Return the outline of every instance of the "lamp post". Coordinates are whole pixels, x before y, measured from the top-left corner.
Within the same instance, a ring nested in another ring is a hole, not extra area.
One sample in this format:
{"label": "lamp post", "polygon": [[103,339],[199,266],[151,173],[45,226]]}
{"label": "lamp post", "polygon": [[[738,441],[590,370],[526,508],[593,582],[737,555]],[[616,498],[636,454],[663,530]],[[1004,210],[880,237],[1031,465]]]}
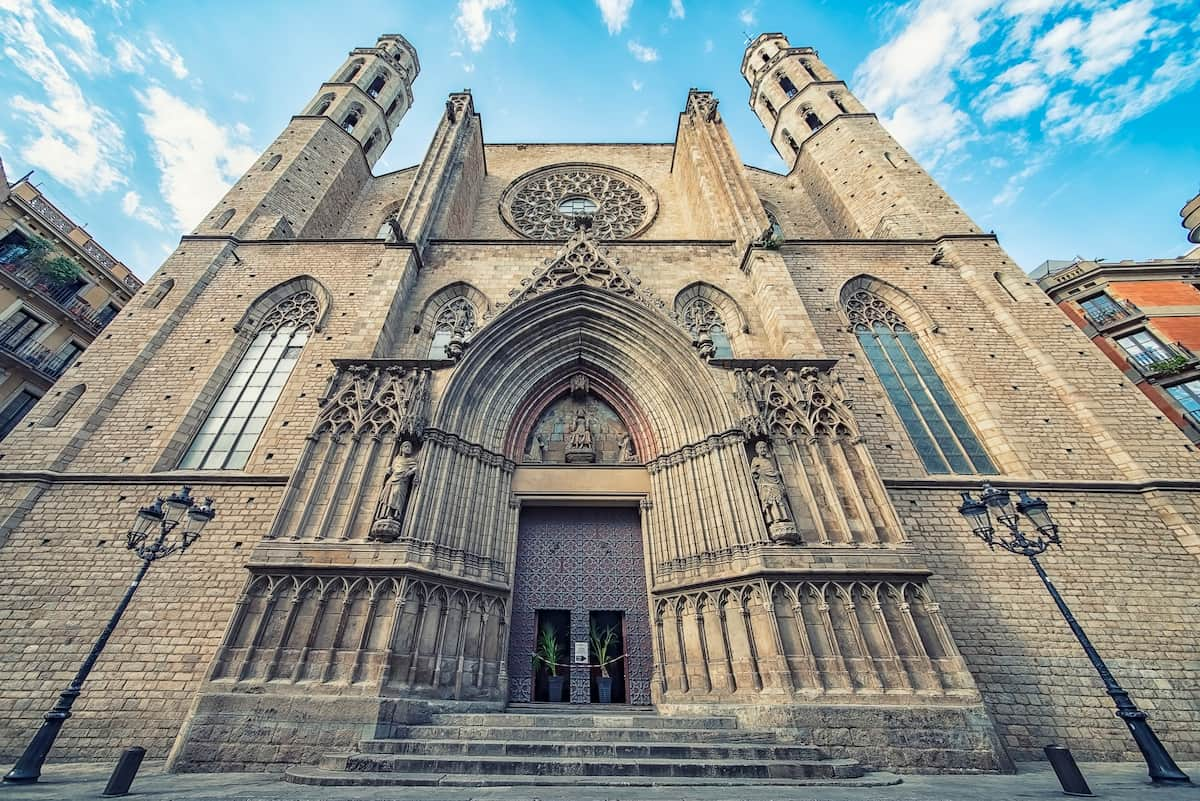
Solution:
{"label": "lamp post", "polygon": [[[1058,526],[1050,515],[1047,502],[1030,496],[1026,490],[1019,491],[1017,504],[1013,504],[1009,492],[984,483],[979,500],[972,498],[969,492],[963,492],[959,511],[970,523],[974,534],[994,550],[996,545],[1009,552],[1028,558],[1104,683],[1106,691],[1116,704],[1116,715],[1125,722],[1146,762],[1151,782],[1167,784],[1190,784],[1190,779],[1176,764],[1147,721],[1147,714],[1139,708],[1115,679],[1037,559],[1051,545],[1062,547]],[[1035,537],[1028,537],[1020,528],[1021,517],[1027,518],[1038,532]],[[992,521],[992,516],[1003,526],[999,535]]]}
{"label": "lamp post", "polygon": [[[197,540],[206,524],[216,517],[211,498],[206,498],[202,504],[190,495],[190,487],[184,486],[181,490],[139,509],[135,524],[126,534],[126,548],[135,552],[142,564],[101,634],[71,682],[61,693],[57,702],[44,716],[44,721],[13,768],[2,778],[5,783],[36,783],[50,750],[64,723],[71,715],[71,707],[80,694],[84,683],[129,604],[136,590],[154,561],[177,552],[181,554]],[[182,525],[178,538],[171,536]]]}

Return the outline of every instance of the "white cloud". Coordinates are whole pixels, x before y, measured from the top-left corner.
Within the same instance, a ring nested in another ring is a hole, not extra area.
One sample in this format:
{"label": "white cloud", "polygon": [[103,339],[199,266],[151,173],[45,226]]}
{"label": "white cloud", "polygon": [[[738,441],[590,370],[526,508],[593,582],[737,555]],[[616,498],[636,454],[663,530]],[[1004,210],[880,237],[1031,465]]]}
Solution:
{"label": "white cloud", "polygon": [[122,37],[114,37],[115,59],[117,67],[122,71],[140,74],[144,72],[144,54],[132,42]]}
{"label": "white cloud", "polygon": [[151,34],[148,41],[149,48],[172,73],[178,79],[185,79],[189,73],[181,56],[171,45],[161,39],[157,35]]}
{"label": "white cloud", "polygon": [[516,40],[516,32],[514,14],[515,8],[509,0],[458,0],[458,15],[454,21],[460,36],[465,40],[472,51],[480,51],[493,34],[493,16],[498,27],[499,35],[511,43]]}
{"label": "white cloud", "polygon": [[756,12],[758,3],[756,2],[751,6],[743,8],[739,11],[738,18],[742,25],[749,27],[755,26],[758,21]]}
{"label": "white cloud", "polygon": [[633,91],[637,92],[641,91],[644,85],[641,81],[634,79],[631,84]]}
{"label": "white cloud", "polygon": [[990,123],[1023,117],[1042,106],[1048,96],[1049,88],[1043,83],[1024,84],[1000,94],[989,102],[982,115],[984,121]]}
{"label": "white cloud", "polygon": [[237,102],[244,103],[248,103],[252,99],[251,96],[243,92],[235,90],[231,94],[231,98]]}
{"label": "white cloud", "polygon": [[634,0],[595,0],[597,6],[600,10],[610,36],[620,32],[627,23]]}
{"label": "white cloud", "polygon": [[122,210],[127,216],[145,223],[159,230],[166,230],[166,226],[157,211],[142,204],[140,195],[135,191],[130,190],[124,194],[121,203]]}
{"label": "white cloud", "polygon": [[670,18],[677,19],[684,19],[686,14],[682,0],[671,0],[671,5],[669,15]]}
{"label": "white cloud", "polygon": [[107,71],[107,64],[98,52],[94,30],[80,18],[59,9],[49,0],[41,0],[40,5],[41,10],[52,25],[68,37],[70,41],[58,48],[60,53],[87,75],[93,75]]}
{"label": "white cloud", "polygon": [[654,62],[659,59],[659,55],[656,49],[642,45],[636,41],[630,40],[627,44],[628,49],[635,59],[643,63]]}
{"label": "white cloud", "polygon": [[175,226],[186,230],[194,227],[221,198],[234,180],[255,160],[258,154],[243,141],[247,133],[244,126],[225,127],[212,120],[204,109],[189,104],[158,86],[152,86],[145,91],[135,93],[144,110],[140,115],[151,141],[155,163],[161,172],[160,191],[172,212]]}
{"label": "white cloud", "polygon": [[31,0],[4,0],[2,8],[10,13],[0,16],[0,39],[4,44],[4,55],[19,70],[40,86],[44,94],[43,99],[32,99],[20,94],[11,95],[10,106],[32,130],[19,146],[19,154],[29,164],[40,169],[69,188],[82,194],[101,192],[125,183],[124,170],[129,160],[121,128],[105,109],[89,101],[47,42],[39,25],[39,13]]}

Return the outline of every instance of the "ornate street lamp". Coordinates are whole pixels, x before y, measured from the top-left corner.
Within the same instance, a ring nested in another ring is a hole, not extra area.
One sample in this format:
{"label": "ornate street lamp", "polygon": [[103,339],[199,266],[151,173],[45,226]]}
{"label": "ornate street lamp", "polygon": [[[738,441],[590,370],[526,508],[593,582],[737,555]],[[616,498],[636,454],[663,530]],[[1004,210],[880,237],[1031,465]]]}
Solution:
{"label": "ornate street lamp", "polygon": [[[976,500],[967,492],[963,492],[959,511],[970,523],[974,534],[994,549],[996,545],[1011,553],[1027,556],[1102,680],[1107,693],[1114,701],[1117,709],[1115,714],[1125,722],[1146,762],[1151,780],[1156,783],[1175,784],[1190,784],[1190,779],[1176,764],[1147,721],[1147,714],[1140,710],[1113,676],[1037,559],[1051,544],[1062,548],[1057,525],[1051,516],[1045,500],[1031,497],[1027,491],[1019,491],[1017,504],[1013,504],[1009,492],[984,483],[980,498]],[[1019,528],[1022,515],[1032,523],[1037,532],[1035,537],[1029,537]],[[993,516],[1002,525],[999,535],[992,521]]]}
{"label": "ornate street lamp", "polygon": [[[81,688],[147,572],[152,562],[177,552],[181,554],[197,540],[206,524],[216,516],[211,497],[200,503],[190,495],[190,487],[184,486],[181,490],[139,509],[135,523],[126,535],[126,547],[142,559],[142,564],[110,619],[70,684],[62,692],[57,702],[44,716],[44,722],[12,769],[2,780],[6,783],[35,783],[40,775],[42,766],[77,697],[81,694]],[[182,526],[177,537],[171,536]]]}

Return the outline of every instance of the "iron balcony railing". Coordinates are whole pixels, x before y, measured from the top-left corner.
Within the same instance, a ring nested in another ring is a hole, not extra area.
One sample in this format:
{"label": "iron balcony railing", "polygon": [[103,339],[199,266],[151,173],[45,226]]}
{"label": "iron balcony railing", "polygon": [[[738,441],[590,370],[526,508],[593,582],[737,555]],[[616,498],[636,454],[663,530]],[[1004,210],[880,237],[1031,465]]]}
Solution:
{"label": "iron balcony railing", "polygon": [[1158,348],[1127,356],[1128,361],[1139,373],[1148,378],[1158,377],[1176,374],[1195,366],[1200,361],[1194,353],[1180,343],[1162,345]]}
{"label": "iron balcony railing", "polygon": [[0,261],[0,273],[8,276],[18,284],[31,290],[60,308],[87,330],[95,334],[100,332],[115,315],[108,310],[98,311],[85,301],[77,297],[78,287],[56,287],[45,279],[36,266],[4,261]]}
{"label": "iron balcony railing", "polygon": [[58,351],[53,351],[36,342],[24,341],[14,325],[6,322],[0,324],[0,351],[12,358],[32,368],[42,375],[53,381],[62,375],[78,355],[79,351],[68,345]]}
{"label": "iron balcony railing", "polygon": [[1084,310],[1084,315],[1093,326],[1100,330],[1108,329],[1117,325],[1144,318],[1145,314],[1134,304],[1128,301],[1117,301],[1114,305],[1102,310],[1095,311],[1091,310]]}

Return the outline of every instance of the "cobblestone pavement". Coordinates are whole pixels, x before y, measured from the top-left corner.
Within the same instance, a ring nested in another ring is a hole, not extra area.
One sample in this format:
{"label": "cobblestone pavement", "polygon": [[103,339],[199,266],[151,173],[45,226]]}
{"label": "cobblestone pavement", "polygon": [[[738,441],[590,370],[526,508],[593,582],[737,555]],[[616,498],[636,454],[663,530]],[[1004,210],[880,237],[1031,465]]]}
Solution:
{"label": "cobblestone pavement", "polygon": [[[576,786],[461,788],[415,787],[341,788],[297,786],[283,782],[278,774],[256,773],[200,774],[164,774],[161,763],[145,764],[128,797],[137,801],[335,801],[400,799],[419,801],[519,800],[542,801],[816,801],[1031,801],[1064,798],[1050,767],[1044,763],[1021,763],[1017,775],[929,776],[906,776],[901,786],[864,789],[826,787],[682,786],[668,787]],[[1154,787],[1147,782],[1144,766],[1139,763],[1082,763],[1082,770],[1096,796],[1111,801],[1200,801],[1200,787]],[[79,763],[49,766],[39,784],[26,786],[4,785],[0,797],[5,801],[61,801],[98,798],[105,785],[112,764]],[[1181,766],[1194,777],[1200,777],[1200,762]]]}

